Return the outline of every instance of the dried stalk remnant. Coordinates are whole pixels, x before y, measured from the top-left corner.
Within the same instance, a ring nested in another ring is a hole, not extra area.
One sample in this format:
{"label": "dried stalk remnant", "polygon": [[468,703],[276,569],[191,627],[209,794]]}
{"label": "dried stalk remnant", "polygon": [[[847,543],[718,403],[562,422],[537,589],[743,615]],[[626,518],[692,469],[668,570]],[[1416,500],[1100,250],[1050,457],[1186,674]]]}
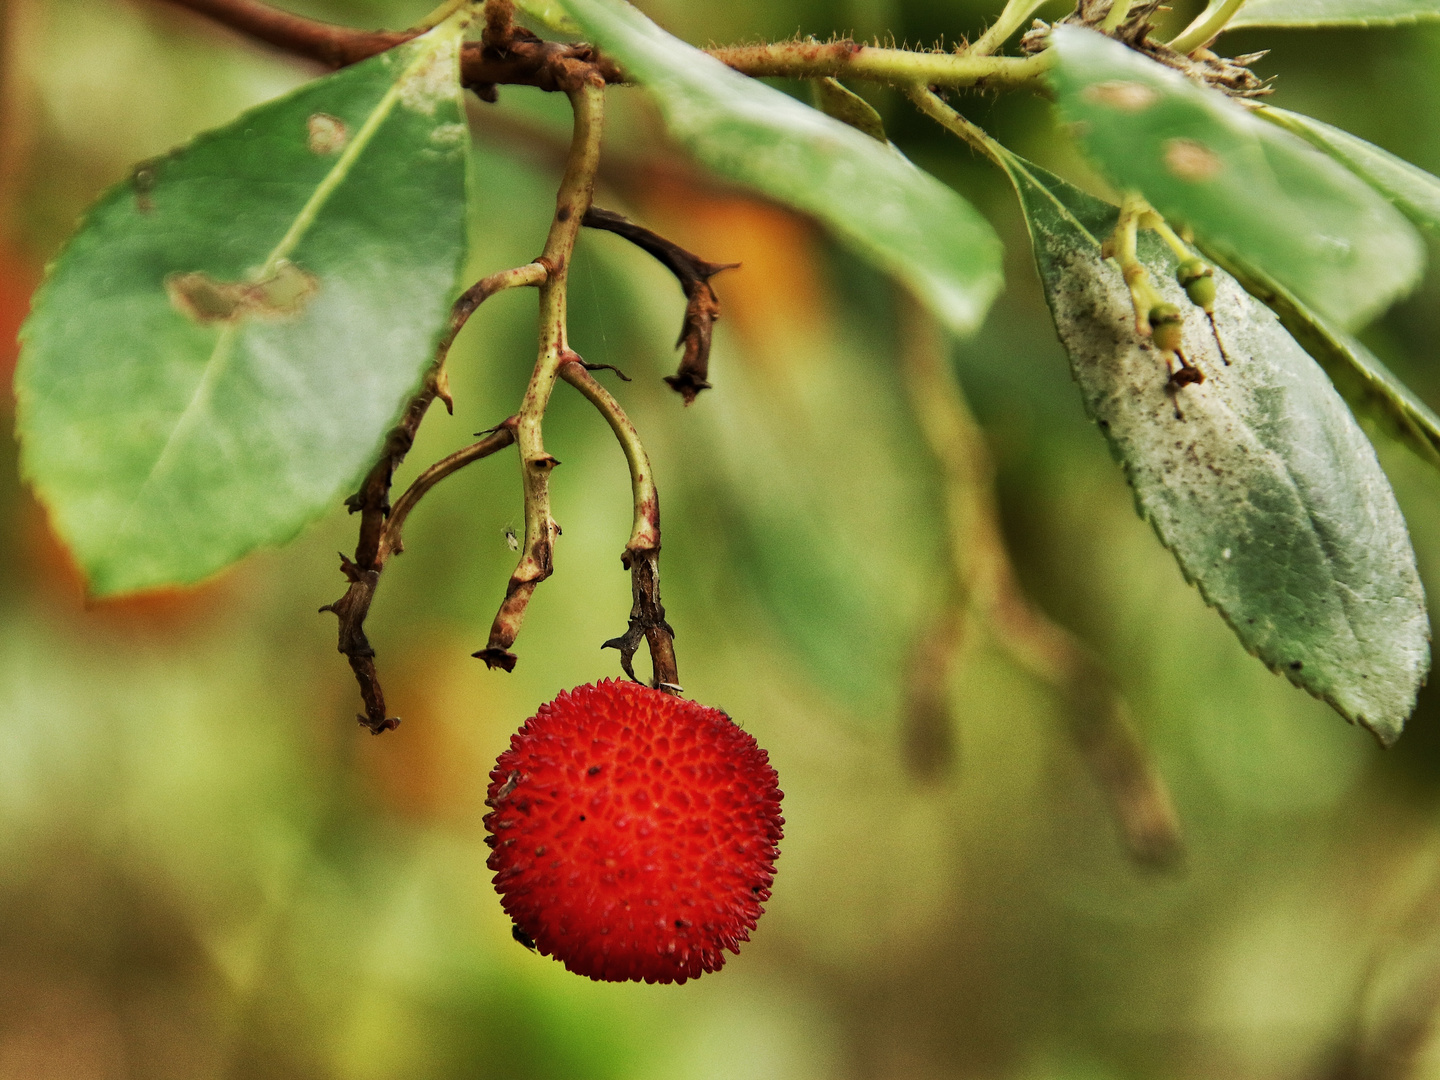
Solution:
{"label": "dried stalk remnant", "polygon": [[609,423],[625,454],[632,481],[633,507],[632,532],[622,556],[622,564],[632,575],[632,608],[626,633],[603,643],[602,647],[620,650],[622,667],[632,680],[639,681],[633,672],[633,658],[642,640],[648,643],[652,663],[654,687],[679,694],[677,663],[673,645],[674,632],[666,620],[660,596],[659,561],[661,542],[658,493],[649,460],[637,431],[617,401],[590,374],[582,360],[572,354],[572,361],[561,366],[560,376],[586,396]]}
{"label": "dried stalk remnant", "polygon": [[612,232],[630,241],[653,256],[677,278],[687,299],[687,305],[677,346],[685,349],[676,375],[666,377],[665,381],[684,398],[686,405],[691,404],[702,390],[709,389],[708,367],[713,325],[720,315],[719,301],[709,283],[710,278],[723,270],[738,268],[738,263],[719,264],[707,262],[671,241],[615,212],[593,207],[584,215],[584,226]]}
{"label": "dried stalk remnant", "polygon": [[546,277],[546,268],[537,262],[486,277],[465,291],[455,302],[424,382],[387,438],[380,455],[356,493],[345,502],[352,513],[361,513],[359,536],[353,560],[342,554],[342,570],[350,584],[344,597],[319,610],[334,612],[340,621],[338,650],[348,658],[358,680],[366,710],[359,720],[375,734],[397,727],[399,719],[387,715],[383,692],[375,670],[374,651],[362,629],[386,560],[402,550],[401,531],[406,516],[420,497],[444,476],[509,444],[514,438],[513,418],[496,428],[489,437],[441,460],[416,479],[392,510],[389,498],[394,472],[401,465],[432,402],[438,397],[453,411],[443,364],[456,337],[478,306],[487,298],[506,288],[540,284]]}

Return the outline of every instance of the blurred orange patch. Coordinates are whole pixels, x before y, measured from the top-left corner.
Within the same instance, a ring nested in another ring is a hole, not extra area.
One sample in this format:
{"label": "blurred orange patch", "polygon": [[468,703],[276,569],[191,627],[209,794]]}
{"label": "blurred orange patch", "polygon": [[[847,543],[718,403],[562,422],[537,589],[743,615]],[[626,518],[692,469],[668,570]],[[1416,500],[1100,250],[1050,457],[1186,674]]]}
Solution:
{"label": "blurred orange patch", "polygon": [[[713,283],[722,305],[722,320],[731,323],[744,341],[747,352],[766,361],[794,360],[792,344],[797,338],[815,338],[827,321],[825,298],[816,260],[814,228],[806,219],[767,203],[696,186],[659,171],[636,188],[634,196],[644,208],[647,223],[678,243],[712,262],[741,262],[740,268],[717,275]],[[813,348],[801,351],[811,356],[819,352]]]}
{"label": "blurred orange patch", "polygon": [[[471,700],[473,687],[465,676],[475,674],[460,664],[480,665],[468,655],[474,647],[459,639],[444,637],[411,644],[407,648],[382,650],[376,662],[390,715],[402,717],[400,727],[373,737],[357,727],[357,760],[376,797],[395,813],[419,821],[477,822],[484,813],[486,780],[494,755],[487,754],[458,703]],[[342,661],[335,672],[337,680],[350,674]],[[358,692],[353,699],[358,711]],[[348,689],[356,691],[352,679]]]}
{"label": "blurred orange patch", "polygon": [[[0,374],[8,391],[12,384],[15,364],[19,350],[17,335],[29,309],[30,297],[41,277],[40,269],[27,262],[6,246],[0,245]],[[13,412],[13,393],[8,392],[0,396],[0,401],[7,412]]]}
{"label": "blurred orange patch", "polygon": [[86,598],[85,579],[71,552],[53,531],[43,510],[28,493],[22,495],[19,509],[21,558],[28,577],[51,602],[68,608],[84,607],[87,620],[93,624],[130,633],[148,629],[162,634],[183,631],[200,622],[217,618],[234,606],[234,571],[226,571],[193,587],[158,589],[131,595],[100,599]]}

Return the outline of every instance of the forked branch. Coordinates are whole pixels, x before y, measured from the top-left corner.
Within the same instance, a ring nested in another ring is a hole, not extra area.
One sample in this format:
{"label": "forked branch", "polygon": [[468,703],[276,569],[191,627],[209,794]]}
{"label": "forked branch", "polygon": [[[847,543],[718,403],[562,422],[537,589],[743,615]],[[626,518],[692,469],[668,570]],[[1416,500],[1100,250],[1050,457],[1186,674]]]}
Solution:
{"label": "forked branch", "polygon": [[420,475],[396,504],[379,536],[376,553],[369,566],[363,566],[341,554],[341,568],[350,583],[345,594],[337,601],[319,609],[335,613],[339,620],[339,651],[345,654],[357,678],[366,710],[357,720],[375,734],[394,729],[400,722],[399,717],[388,717],[383,693],[374,664],[375,653],[364,632],[364,624],[386,561],[404,549],[401,534],[405,520],[420,498],[442,479],[470,463],[492,454],[514,442],[515,418],[511,417],[481,440],[446,457]]}
{"label": "forked branch", "polygon": [[364,632],[364,623],[385,563],[391,555],[402,551],[401,532],[405,518],[421,496],[444,476],[513,442],[513,421],[501,425],[493,435],[442,460],[419,477],[392,510],[389,499],[394,472],[403,461],[431,404],[438,397],[451,409],[444,363],[457,335],[478,306],[495,293],[513,287],[539,285],[546,277],[545,268],[537,262],[488,276],[469,288],[456,300],[421,388],[407,405],[399,423],[389,433],[378,459],[357,491],[345,504],[362,518],[354,560],[342,555],[342,570],[350,584],[343,598],[319,610],[334,612],[340,620],[338,650],[347,657],[357,677],[367,711],[358,719],[375,733],[394,728],[400,720],[387,716],[383,692],[375,671],[374,651]]}
{"label": "forked branch", "polygon": [[561,366],[570,359],[567,334],[567,285],[570,260],[583,217],[591,204],[603,129],[604,83],[598,76],[569,94],[575,118],[571,147],[557,196],[557,205],[543,253],[536,261],[545,267],[548,276],[540,288],[539,354],[517,416],[516,429],[524,487],[525,533],[520,560],[509,581],[505,597],[492,624],[487,646],[474,654],[492,668],[513,670],[517,657],[510,650],[520,630],[530,598],[538,584],[552,574],[554,542],[560,530],[551,513],[548,476],[560,462],[546,451],[543,440],[543,418]]}

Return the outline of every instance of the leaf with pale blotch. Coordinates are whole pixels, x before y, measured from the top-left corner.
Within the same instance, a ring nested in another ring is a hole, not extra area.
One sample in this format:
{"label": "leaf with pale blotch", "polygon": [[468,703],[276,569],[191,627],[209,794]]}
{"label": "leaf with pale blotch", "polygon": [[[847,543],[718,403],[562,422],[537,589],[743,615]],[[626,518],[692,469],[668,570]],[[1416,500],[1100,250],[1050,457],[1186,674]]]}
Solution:
{"label": "leaf with pale blotch", "polygon": [[1276,282],[1254,268],[1234,260],[1223,260],[1225,267],[1249,293],[1269,305],[1292,336],[1321,365],[1345,400],[1357,411],[1371,418],[1428,463],[1440,469],[1440,418],[1359,341],[1334,329]]}
{"label": "leaf with pale blotch", "polygon": [[1227,25],[1227,29],[1262,27],[1286,28],[1391,26],[1440,20],[1440,0],[1250,0]]}
{"label": "leaf with pale blotch", "polygon": [[1133,487],[1138,510],[1176,557],[1184,574],[1224,616],[1248,651],[1387,743],[1398,737],[1429,667],[1429,630],[1424,597],[1405,523],[1372,448],[1325,376],[1268,311],[1222,271],[1217,271],[1216,327],[1230,363],[1224,361],[1208,320],[1175,283],[1176,258],[1153,234],[1142,233],[1140,253],[1163,296],[1184,312],[1183,352],[1206,375],[1203,383],[1172,390],[1164,356],[1136,333],[1131,297],[1115,262],[1101,258],[1098,240],[1114,229],[1118,211],[1032,165],[1002,154],[1022,201],[1044,289],[1088,412],[1097,421]]}
{"label": "leaf with pale blotch", "polygon": [[1272,107],[1261,107],[1256,113],[1303,138],[1366,181],[1415,223],[1433,232],[1440,232],[1440,178],[1376,146],[1340,129],[1303,115]]}
{"label": "leaf with pale blotch", "polygon": [[887,146],[761,82],[742,75],[664,31],[631,6],[615,0],[564,0],[566,7],[588,36],[653,94],[671,134],[707,167],[821,221],[847,246],[908,285],[952,330],[966,333],[978,325],[1001,286],[1001,244],[987,221],[958,194]]}
{"label": "leaf with pale blotch", "polygon": [[1424,250],[1414,228],[1366,183],[1303,140],[1252,115],[1219,92],[1196,85],[1176,71],[1092,30],[1059,26],[1051,35],[1057,61],[1049,71],[1059,107],[1083,146],[1119,188],[1138,190],[1163,216],[1191,226],[1204,243],[1260,267],[1324,317],[1347,330],[1361,324],[1413,287],[1423,272]]}
{"label": "leaf with pale blotch", "polygon": [[453,21],[410,43],[296,90],[142,167],[102,197],[50,271],[25,326],[16,384],[24,470],[98,595],[198,581],[263,544],[283,542],[336,503],[364,472],[431,358],[463,260],[468,135],[459,83],[460,24]]}

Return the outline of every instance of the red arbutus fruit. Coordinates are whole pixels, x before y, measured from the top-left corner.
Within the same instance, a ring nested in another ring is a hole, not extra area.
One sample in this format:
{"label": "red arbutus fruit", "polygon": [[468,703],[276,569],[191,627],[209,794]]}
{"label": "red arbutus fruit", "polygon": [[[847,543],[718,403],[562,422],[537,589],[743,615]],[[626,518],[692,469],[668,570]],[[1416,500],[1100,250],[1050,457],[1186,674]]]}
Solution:
{"label": "red arbutus fruit", "polygon": [[634,683],[608,680],[565,692],[526,721],[492,771],[485,820],[495,886],[516,928],[539,952],[560,959],[570,971],[598,980],[679,983],[719,969],[755,927],[770,892],[783,822],[777,776],[764,751],[723,712]]}

